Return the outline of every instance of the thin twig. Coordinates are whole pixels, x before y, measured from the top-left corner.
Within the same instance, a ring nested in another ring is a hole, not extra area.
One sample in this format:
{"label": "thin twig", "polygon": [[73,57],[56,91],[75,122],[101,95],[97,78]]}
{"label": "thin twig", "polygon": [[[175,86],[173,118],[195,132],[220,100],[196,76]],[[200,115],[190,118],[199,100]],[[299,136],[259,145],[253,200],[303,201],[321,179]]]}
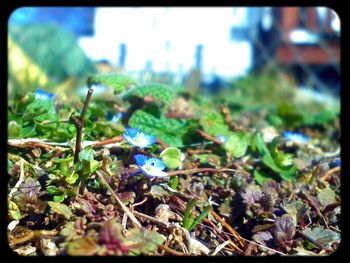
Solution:
{"label": "thin twig", "polygon": [[213,152],[210,150],[196,150],[190,149],[186,151],[188,152],[187,153],[191,155],[196,154],[211,153]]}
{"label": "thin twig", "polygon": [[111,187],[100,172],[97,169],[96,173],[100,178],[101,180],[110,192],[120,206],[127,215],[134,225],[139,228],[142,228],[142,226],[140,223],[130,211],[128,208],[120,199],[115,193]]}
{"label": "thin twig", "polygon": [[230,242],[233,242],[229,240],[228,240],[224,242],[218,246],[217,246],[215,250],[212,254],[212,256],[214,256],[219,252],[226,246],[230,244]]}
{"label": "thin twig", "polygon": [[115,136],[117,137],[113,137],[113,138],[102,141],[101,141],[91,144],[92,147],[97,147],[105,145],[110,144],[117,142],[120,142],[124,140],[122,136]]}
{"label": "thin twig", "polygon": [[165,144],[162,140],[161,141],[158,137],[156,142],[164,149],[167,148],[167,144]]}
{"label": "thin twig", "polygon": [[163,226],[165,228],[169,228],[169,223],[162,221],[159,220],[154,217],[152,217],[150,216],[137,211],[133,211],[133,214],[144,219],[157,224]]}
{"label": "thin twig", "polygon": [[224,226],[225,226],[228,231],[236,238],[240,245],[244,248],[246,246],[245,242],[243,242],[241,237],[238,233],[237,231],[236,231],[229,225],[216,213],[212,210],[210,211],[213,216]]}
{"label": "thin twig", "polygon": [[197,129],[196,131],[203,137],[206,139],[218,144],[224,144],[223,142],[216,138],[211,136],[211,135],[208,134],[201,130]]}
{"label": "thin twig", "polygon": [[[286,256],[286,254],[277,250],[271,248],[260,244],[251,240],[241,237],[239,237],[243,240],[249,243],[251,243],[255,245],[266,249],[272,251],[281,255]],[[197,224],[200,225],[209,229],[214,230],[214,228],[212,227],[207,226],[201,223]],[[234,237],[236,236],[232,234],[224,231],[221,232],[228,234],[226,235],[229,235]]]}
{"label": "thin twig", "polygon": [[230,115],[230,111],[228,107],[225,105],[221,105],[220,108],[222,112],[223,116],[224,114],[224,119],[226,123],[230,128],[232,131],[237,132],[235,131],[240,131],[241,129],[235,125]]}
{"label": "thin twig", "polygon": [[219,173],[224,172],[236,172],[236,170],[232,169],[225,168],[221,169],[209,168],[194,168],[196,169],[180,170],[179,170],[168,172],[168,176],[173,176],[181,174],[190,174],[202,172],[207,172],[205,171],[211,172],[215,172]]}
{"label": "thin twig", "polygon": [[84,120],[87,110],[88,106],[90,102],[93,91],[94,90],[90,88],[88,91],[83,107],[79,120],[76,118],[74,114],[72,115],[71,116],[71,120],[72,119],[75,125],[76,129],[76,144],[74,158],[74,163],[77,163],[79,160],[79,153],[81,150],[82,131],[84,122]]}
{"label": "thin twig", "polygon": [[194,118],[193,114],[182,114],[174,112],[169,112],[171,113],[167,113],[166,116],[165,114],[166,118],[179,119],[189,119]]}
{"label": "thin twig", "polygon": [[330,176],[337,172],[341,170],[339,169],[342,167],[338,166],[336,167],[335,167],[326,172],[321,178],[322,179],[326,181],[330,179],[328,178],[332,177]]}

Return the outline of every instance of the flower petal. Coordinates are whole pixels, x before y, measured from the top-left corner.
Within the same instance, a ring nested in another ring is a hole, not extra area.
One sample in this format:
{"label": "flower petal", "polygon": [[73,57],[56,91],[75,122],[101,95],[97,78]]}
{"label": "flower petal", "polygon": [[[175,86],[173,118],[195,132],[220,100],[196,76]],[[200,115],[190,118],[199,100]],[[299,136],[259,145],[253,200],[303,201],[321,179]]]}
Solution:
{"label": "flower petal", "polygon": [[141,154],[138,154],[134,156],[134,158],[136,162],[136,164],[140,167],[141,167],[146,164],[147,160],[147,157],[146,156]]}
{"label": "flower petal", "polygon": [[156,158],[151,158],[147,160],[147,163],[152,165],[156,168],[162,170],[164,170],[166,166],[165,165],[162,161]]}
{"label": "flower petal", "polygon": [[123,135],[123,138],[129,143],[135,146],[137,146],[143,148],[147,147],[156,142],[156,138],[153,136],[144,134],[144,133],[137,129],[129,128],[128,127]]}

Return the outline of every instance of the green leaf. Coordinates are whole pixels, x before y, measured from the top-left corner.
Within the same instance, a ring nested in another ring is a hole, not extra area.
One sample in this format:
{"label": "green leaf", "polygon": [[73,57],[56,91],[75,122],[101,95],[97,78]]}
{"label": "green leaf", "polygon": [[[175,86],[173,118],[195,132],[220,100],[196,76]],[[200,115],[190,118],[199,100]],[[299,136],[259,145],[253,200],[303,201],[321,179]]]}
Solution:
{"label": "green leaf", "polygon": [[260,132],[255,132],[251,137],[251,148],[253,152],[257,152],[260,156],[264,156],[266,154],[270,154],[269,150],[266,145],[263,139],[262,133]]}
{"label": "green leaf", "polygon": [[21,212],[16,210],[11,210],[9,211],[11,216],[14,220],[19,220],[21,217]]}
{"label": "green leaf", "polygon": [[181,163],[181,152],[178,148],[174,147],[168,147],[160,153],[160,157],[161,159],[168,169],[175,169],[179,167]]}
{"label": "green leaf", "polygon": [[324,189],[317,195],[317,198],[320,202],[321,203],[323,208],[324,208],[328,205],[336,202],[336,196],[334,191],[328,187]]}
{"label": "green leaf", "polygon": [[94,160],[94,154],[95,152],[91,146],[88,146],[86,147],[79,152],[79,158],[81,161],[84,160]]}
{"label": "green leaf", "polygon": [[263,185],[265,182],[273,179],[273,176],[270,175],[264,172],[258,170],[254,170],[254,177],[256,181],[259,185]]}
{"label": "green leaf", "polygon": [[223,117],[220,113],[214,111],[210,111],[203,115],[200,120],[200,124],[202,125],[204,131],[209,134],[215,137],[218,136],[222,135],[224,136],[228,136],[232,133],[226,123]]}
{"label": "green leaf", "polygon": [[265,154],[262,158],[263,163],[279,175],[280,175],[281,178],[285,180],[291,180],[295,178],[296,176],[296,167],[293,165],[289,167],[284,167],[282,168],[277,165],[274,160],[271,156],[270,154]]}
{"label": "green leaf", "polygon": [[190,130],[191,126],[188,120],[176,119],[168,119],[163,116],[156,117],[146,112],[141,110],[137,110],[132,116],[128,122],[130,127],[139,129],[143,132],[147,134],[153,135],[161,140],[165,143],[172,146],[179,147],[183,145],[182,137]]}
{"label": "green leaf", "polygon": [[31,124],[30,125],[26,127],[21,129],[19,134],[20,138],[28,138],[33,137],[37,134],[36,131],[36,125],[33,123]]}
{"label": "green leaf", "polygon": [[60,189],[53,185],[49,185],[47,188],[47,192],[52,195],[56,195],[62,192],[61,191]]}
{"label": "green leaf", "polygon": [[246,153],[249,141],[249,136],[247,133],[243,132],[238,132],[234,133],[227,138],[227,140],[224,145],[225,149],[229,151],[232,155],[233,157],[237,158],[241,157]]}
{"label": "green leaf", "polygon": [[174,176],[170,177],[169,181],[171,182],[169,184],[170,188],[171,188],[175,190],[176,190],[178,186],[179,180],[178,176]]}
{"label": "green leaf", "polygon": [[67,183],[72,185],[73,184],[78,180],[79,176],[79,174],[74,172],[74,170],[69,176],[65,177],[65,179]]}
{"label": "green leaf", "polygon": [[211,210],[211,206],[209,205],[207,205],[203,211],[194,221],[191,225],[188,230],[191,231],[208,215]]}
{"label": "green leaf", "polygon": [[278,105],[277,110],[278,115],[283,119],[285,125],[288,127],[294,128],[299,126],[303,124],[304,120],[304,116],[291,104],[287,102],[283,102]]}
{"label": "green leaf", "polygon": [[64,204],[51,201],[49,201],[47,202],[53,212],[63,215],[66,219],[70,219],[70,218],[73,214],[69,207],[68,206]]}
{"label": "green leaf", "polygon": [[299,200],[298,200],[291,202],[291,203],[281,207],[289,214],[293,217],[295,225],[297,225],[298,222],[300,218],[304,217],[309,210],[310,209],[308,205],[304,203]]}
{"label": "green leaf", "polygon": [[150,83],[152,84],[148,84],[140,86],[134,88],[124,95],[123,99],[125,100],[129,100],[131,98],[135,96],[140,98],[144,98],[148,96],[152,97],[156,102],[161,102],[167,105],[171,103],[173,101],[175,94],[175,89],[171,86],[163,84],[155,83]]}
{"label": "green leaf", "polygon": [[120,94],[127,86],[138,83],[134,79],[128,76],[122,75],[110,74],[106,74],[108,75],[98,75],[90,76],[87,80],[87,84],[89,88],[93,85],[99,84],[104,86],[113,88],[114,90],[114,94]]}
{"label": "green leaf", "polygon": [[53,201],[59,203],[63,202],[65,198],[65,196],[63,195],[57,195],[53,197]]}
{"label": "green leaf", "polygon": [[323,227],[316,227],[312,229],[308,228],[306,228],[303,232],[304,234],[310,237],[321,244],[326,247],[330,247],[335,241],[340,241],[340,234],[338,233],[328,229],[324,229]]}
{"label": "green leaf", "polygon": [[162,186],[157,185],[153,185],[150,190],[147,194],[148,195],[149,195],[156,199],[160,199],[164,196],[169,196],[169,193],[165,190],[164,189]]}
{"label": "green leaf", "polygon": [[182,226],[187,229],[188,229],[188,227],[192,224],[192,220],[190,223],[189,218],[191,211],[195,204],[196,199],[191,199],[188,203],[185,210],[183,217]]}
{"label": "green leaf", "polygon": [[159,246],[163,244],[165,240],[164,236],[163,236],[156,231],[154,230],[149,230],[144,228],[140,229],[136,228],[133,228],[125,233],[125,240],[122,245],[129,246],[130,250],[129,254],[134,255],[139,255],[141,254],[146,255],[151,252],[155,252],[158,248]]}
{"label": "green leaf", "polygon": [[77,239],[69,243],[67,247],[67,251],[68,255],[75,256],[90,256],[96,254],[99,248],[99,245],[95,242],[93,238],[89,236],[86,237]]}
{"label": "green leaf", "polygon": [[8,124],[8,137],[11,138],[18,138],[20,134],[21,128],[16,121],[10,121]]}
{"label": "green leaf", "polygon": [[98,161],[94,160],[84,160],[86,159],[82,160],[82,166],[81,170],[82,172],[82,176],[84,179],[86,178],[94,172],[100,167],[100,163]]}

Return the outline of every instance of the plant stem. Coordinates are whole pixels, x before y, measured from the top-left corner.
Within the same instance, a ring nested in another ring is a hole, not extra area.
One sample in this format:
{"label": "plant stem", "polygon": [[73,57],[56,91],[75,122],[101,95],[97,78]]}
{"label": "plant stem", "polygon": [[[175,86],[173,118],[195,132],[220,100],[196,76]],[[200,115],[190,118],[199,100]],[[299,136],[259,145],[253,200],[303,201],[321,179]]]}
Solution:
{"label": "plant stem", "polygon": [[88,91],[83,107],[79,120],[77,119],[75,115],[72,115],[71,118],[73,121],[75,125],[77,133],[76,134],[76,144],[74,158],[74,163],[77,163],[79,160],[79,153],[81,150],[82,131],[83,129],[84,120],[87,110],[89,104],[91,99],[92,94],[94,90],[91,87]]}
{"label": "plant stem", "polygon": [[214,172],[236,172],[236,170],[232,169],[225,168],[221,169],[209,168],[194,168],[196,169],[180,170],[179,170],[168,172],[168,176],[173,176],[181,174],[191,174],[201,172],[207,172],[205,171]]}
{"label": "plant stem", "polygon": [[[75,125],[76,131],[76,141],[74,157],[74,163],[78,163],[79,161],[79,154],[81,150],[82,133],[85,115],[86,115],[87,109],[91,99],[92,94],[94,90],[91,88],[89,88],[87,94],[86,98],[84,102],[83,108],[79,119],[78,120],[74,114],[72,114],[70,118],[72,119]],[[79,194],[83,194],[85,188],[85,184],[82,179],[80,182],[79,189]]]}
{"label": "plant stem", "polygon": [[197,129],[197,131],[200,135],[206,139],[218,144],[222,144],[220,145],[224,144],[223,142],[216,138],[210,135],[199,129]]}
{"label": "plant stem", "polygon": [[138,228],[142,228],[142,226],[140,223],[131,212],[128,208],[120,199],[105,179],[102,174],[98,171],[96,171],[96,173],[100,178],[103,183],[107,188],[115,199],[119,205],[127,215],[134,225]]}

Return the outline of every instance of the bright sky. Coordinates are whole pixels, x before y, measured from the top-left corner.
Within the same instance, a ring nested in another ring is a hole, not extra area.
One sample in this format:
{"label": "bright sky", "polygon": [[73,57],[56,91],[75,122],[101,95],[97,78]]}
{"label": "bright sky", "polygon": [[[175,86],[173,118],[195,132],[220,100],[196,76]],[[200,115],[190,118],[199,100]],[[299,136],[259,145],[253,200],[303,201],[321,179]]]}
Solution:
{"label": "bright sky", "polygon": [[153,61],[153,70],[162,72],[168,68],[176,72],[181,67],[186,71],[192,68],[195,64],[195,48],[197,44],[203,44],[203,67],[204,73],[211,73],[214,69],[220,75],[232,77],[242,74],[248,69],[251,63],[251,48],[249,42],[230,42],[230,32],[232,25],[244,23],[245,15],[244,8],[97,8],[95,20],[95,36],[81,38],[79,42],[89,56],[94,59],[107,59],[113,63],[117,63],[119,56],[119,43],[127,43],[127,51],[125,67],[127,71],[143,70],[147,60]]}

